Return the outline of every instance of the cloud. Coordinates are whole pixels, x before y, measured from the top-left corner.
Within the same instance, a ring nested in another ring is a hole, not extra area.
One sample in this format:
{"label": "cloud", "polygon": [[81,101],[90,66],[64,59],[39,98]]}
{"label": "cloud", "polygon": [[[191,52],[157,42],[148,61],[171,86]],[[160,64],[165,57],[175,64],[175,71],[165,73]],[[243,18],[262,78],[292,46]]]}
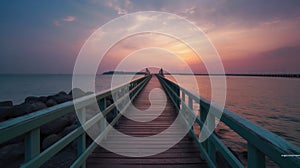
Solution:
{"label": "cloud", "polygon": [[107,1],[106,5],[110,8],[114,10],[120,15],[126,14],[129,12],[125,9],[128,8],[132,5],[131,1],[127,0],[123,1],[114,0],[111,0]]}
{"label": "cloud", "polygon": [[66,22],[71,22],[75,21],[76,17],[75,19],[75,16],[68,16],[62,19],[62,20]]}
{"label": "cloud", "polygon": [[72,22],[76,20],[76,17],[74,16],[66,16],[66,17],[59,19],[53,21],[53,23],[55,26],[59,26],[64,22]]}

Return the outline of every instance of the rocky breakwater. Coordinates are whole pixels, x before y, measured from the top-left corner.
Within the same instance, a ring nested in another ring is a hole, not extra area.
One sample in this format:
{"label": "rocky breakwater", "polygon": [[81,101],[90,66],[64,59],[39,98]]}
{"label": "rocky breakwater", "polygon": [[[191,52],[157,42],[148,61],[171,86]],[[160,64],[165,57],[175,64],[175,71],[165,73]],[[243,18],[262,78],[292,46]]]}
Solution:
{"label": "rocky breakwater", "polygon": [[[46,96],[35,97],[33,96],[27,97],[23,103],[14,106],[12,101],[6,101],[0,102],[0,123],[18,117],[22,116],[50,107],[69,101],[73,99],[72,95],[76,95],[75,99],[92,93],[90,92],[86,93],[79,89],[74,89],[68,93],[64,92],[60,92],[54,95]],[[69,133],[77,127],[78,121],[75,111],[55,120],[48,123],[40,127],[41,144],[40,145],[41,151],[45,150],[45,149],[53,144],[61,138]],[[0,145],[0,167],[19,167],[24,160],[24,141],[25,135],[21,136],[13,139]],[[72,161],[76,156],[76,142],[74,142],[66,148],[53,158],[51,160],[47,161],[44,167],[67,167]],[[111,104],[110,100],[107,104]]]}

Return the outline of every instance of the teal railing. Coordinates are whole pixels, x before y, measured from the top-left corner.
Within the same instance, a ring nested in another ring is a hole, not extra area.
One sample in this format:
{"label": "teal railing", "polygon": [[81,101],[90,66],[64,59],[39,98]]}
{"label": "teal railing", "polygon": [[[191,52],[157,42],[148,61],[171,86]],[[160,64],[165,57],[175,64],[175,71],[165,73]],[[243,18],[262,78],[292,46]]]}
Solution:
{"label": "teal railing", "polygon": [[[285,157],[288,156],[299,156],[300,152],[299,148],[287,142],[278,136],[250,122],[249,120],[242,118],[236,114],[228,110],[224,109],[223,114],[220,120],[221,121],[247,141],[248,152],[247,156],[247,167],[252,168],[266,167],[266,156],[276,163],[281,167],[291,168],[292,167],[300,167],[300,157]],[[201,97],[192,93],[173,82],[161,76],[157,75],[163,87],[175,105],[187,125],[187,126],[195,123],[190,123],[189,116],[192,115],[196,118],[194,122],[199,125],[203,134],[208,129],[214,129],[217,114],[220,114],[220,108]],[[201,143],[200,143],[199,138],[194,132],[193,126],[189,132],[197,144],[201,152],[201,156],[207,161],[210,167],[216,167],[217,151],[229,163],[231,167],[245,167],[239,160],[217,136],[215,132],[210,135],[208,139]],[[200,117],[194,116],[196,115],[193,108],[194,103],[198,104],[200,108]],[[208,115],[209,108],[212,108],[211,112]],[[186,97],[188,102],[186,105]],[[204,125],[205,120],[207,124]]]}
{"label": "teal railing", "polygon": [[[85,129],[90,128],[97,123],[109,124],[104,121],[109,113],[113,113],[113,120],[109,123],[111,126],[115,125],[122,114],[123,110],[125,110],[130,103],[128,97],[133,100],[144,87],[152,76],[146,76],[134,80],[129,83],[113,89],[96,94],[96,99],[102,114],[98,113],[90,119],[86,121],[86,108],[92,101],[90,100],[95,98],[94,95],[82,97],[75,100],[64,103],[42,110],[0,123],[0,144],[4,143],[21,135],[25,135],[25,147],[24,156],[25,160],[21,167],[32,167],[34,168],[39,167],[73,141],[77,141],[78,146],[77,151],[78,156],[74,163],[70,167],[85,167],[85,162],[90,153],[99,145],[95,142],[101,141],[107,132],[105,128],[108,125],[103,125],[102,130],[96,140],[86,146],[86,137]],[[77,128],[43,151],[40,150],[40,127],[58,118],[75,111],[74,104],[76,102],[76,108],[79,109],[78,116],[80,121]],[[110,98],[116,93],[118,98],[114,103],[107,107],[106,104],[106,99]],[[116,109],[118,105],[119,110]]]}

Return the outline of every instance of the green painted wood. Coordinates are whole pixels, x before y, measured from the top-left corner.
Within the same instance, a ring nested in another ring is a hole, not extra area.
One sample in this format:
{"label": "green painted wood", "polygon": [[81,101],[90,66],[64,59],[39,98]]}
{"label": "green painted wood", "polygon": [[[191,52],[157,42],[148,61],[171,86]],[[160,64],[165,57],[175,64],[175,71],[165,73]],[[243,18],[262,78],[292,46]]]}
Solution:
{"label": "green painted wood", "polygon": [[[212,139],[212,137],[209,137],[207,140],[207,147],[208,153],[213,162],[217,163],[216,162],[216,149]],[[209,113],[207,116],[207,126],[209,130],[214,130],[215,128],[215,118],[213,114]]]}
{"label": "green painted wood", "polygon": [[[21,167],[39,167],[46,161],[53,156],[71,142],[85,134],[82,127],[89,128],[103,118],[103,116],[97,115],[75,130],[51,146],[41,153],[39,148],[40,144],[39,135],[39,127],[55,119],[71,112],[74,111],[73,102],[68,102],[24,116],[0,123],[0,144],[20,135],[27,134],[25,140],[25,156],[26,162]],[[265,167],[265,155],[282,167],[300,167],[300,159],[296,157],[282,157],[282,155],[291,154],[300,154],[299,148],[285,141],[274,134],[255,125],[249,121],[225,109],[221,121],[248,141],[249,162],[248,167]],[[187,112],[186,120],[189,120],[190,115],[195,115],[190,102],[194,101],[200,103],[200,119],[196,118],[195,122],[201,126],[201,131],[205,131],[206,126],[203,127],[204,120],[207,120],[207,127],[213,127],[214,115],[220,114],[219,108],[214,104],[210,104],[210,102],[196,95],[168,80],[162,77],[158,77],[164,88],[174,104],[177,110],[181,113]],[[217,149],[232,167],[242,167],[242,165],[226,146],[221,142],[214,133],[205,143],[199,143],[198,138],[191,130],[190,133],[197,143],[201,153],[211,166],[215,167],[215,154]],[[101,100],[115,92],[119,92],[129,87],[132,89],[127,94],[121,93],[122,97],[114,103],[121,103],[125,110],[127,103],[126,95],[134,99],[152,77],[143,77],[109,91],[105,91],[96,95],[97,100]],[[77,166],[84,165],[85,160],[95,147],[94,143],[86,148],[82,145],[77,149],[81,149],[80,155],[73,165]],[[74,100],[81,108],[89,105],[90,101],[93,96],[88,96]],[[102,112],[105,117],[110,111],[114,113],[115,105],[111,105]],[[115,118],[111,124],[116,124],[121,115],[124,111],[122,110],[118,115],[114,114]],[[98,140],[101,140],[109,130],[107,129],[101,133]],[[211,114],[206,115],[210,107],[213,109]],[[187,106],[185,100],[186,95],[189,98]],[[181,110],[180,107],[178,101],[181,103]],[[181,90],[181,98],[179,94]],[[83,144],[84,139],[81,139]]]}
{"label": "green painted wood", "polygon": [[40,129],[38,128],[31,131],[27,134],[26,133],[25,140],[25,153],[24,151],[25,157],[25,162],[26,162],[32,159],[37,156],[40,152]]}
{"label": "green painted wood", "polygon": [[23,116],[19,117],[6,121],[0,123],[0,144],[14,138],[24,134],[32,130],[39,128],[39,127],[64,115],[73,111],[74,111],[73,103],[71,102],[68,102],[42,110]]}
{"label": "green painted wood", "polygon": [[213,143],[216,148],[216,150],[218,150],[228,163],[234,168],[241,168],[245,167],[243,165],[236,157],[228,148],[215,134],[212,134],[210,138],[211,138],[211,142],[213,142]]}
{"label": "green painted wood", "polygon": [[[88,157],[98,145],[96,142],[100,142],[106,135],[109,131],[110,128],[112,128],[111,126],[115,125],[121,116],[123,112],[121,111],[113,120],[110,124],[110,127],[106,127],[106,125],[100,134],[94,141],[91,145],[87,147],[87,148],[76,160],[71,166],[71,167],[76,168],[83,164]],[[137,84],[137,83],[132,85],[133,88],[126,94],[124,94],[122,98],[118,99],[116,102],[105,109],[105,107],[106,105],[104,100],[101,101],[101,98],[99,103],[100,105],[100,109],[102,109],[104,111],[102,112],[104,116],[109,112],[116,109],[116,104],[121,103],[125,97],[126,96],[132,95],[132,99],[134,99],[139,93],[147,83],[150,79],[149,77],[147,78],[142,78],[144,79],[141,83]],[[104,118],[99,115],[97,115],[91,119],[95,122],[97,120],[95,119]],[[130,103],[131,102],[126,103],[129,105]],[[89,124],[89,121],[86,123]]]}
{"label": "green painted wood", "polygon": [[82,134],[84,133],[84,129],[81,127],[74,130],[70,133],[65,136],[54,144],[49,147],[46,149],[41,153],[29,161],[21,165],[22,168],[34,168],[39,167],[44,163],[69,144],[77,138]]}
{"label": "green painted wood", "polygon": [[[103,98],[101,99],[100,99],[99,103],[99,107],[102,114],[103,114],[104,110],[105,112],[106,104],[106,100],[107,99]],[[103,132],[106,126],[106,121],[107,123],[105,116],[101,118],[100,121],[100,132]]]}
{"label": "green painted wood", "polygon": [[[83,127],[89,128],[99,121],[104,116],[97,115],[93,117],[93,118],[86,122],[85,111],[85,106],[89,105],[91,101],[94,97],[94,95],[91,95],[80,98],[64,103],[42,110],[23,116],[7,121],[0,123],[0,143],[2,143],[21,135],[26,133],[25,142],[25,156],[26,162],[20,166],[23,167],[39,167],[73,141],[77,139],[78,141],[78,154],[80,154],[80,158],[87,151],[85,146],[86,142],[86,136]],[[39,127],[43,125],[67,114],[74,111],[73,102],[78,103],[78,107],[84,109],[78,114],[79,118],[83,123],[78,125],[79,127],[75,130],[65,136],[54,144],[49,147],[40,154],[40,131]],[[141,87],[143,87],[151,77],[147,76],[135,80],[130,83],[136,86],[129,93],[136,93],[135,96],[138,94],[137,90],[140,91]],[[99,100],[111,95],[112,92],[115,92],[119,89],[123,89],[131,84],[126,84],[108,91],[101,92],[96,95],[96,99]],[[115,108],[114,104],[104,109],[103,115],[105,116]],[[85,159],[78,165],[84,167]],[[92,149],[93,145],[87,149]]]}
{"label": "green painted wood", "polygon": [[[77,147],[77,156],[80,156],[86,149],[86,134],[85,132],[83,133],[78,137],[77,142],[78,140]],[[82,108],[82,110],[81,108],[77,114],[78,118],[78,127],[81,127],[81,125],[84,125],[86,121],[86,108]],[[81,166],[81,168],[85,168],[86,166],[85,162],[83,162]]]}
{"label": "green painted wood", "polygon": [[254,145],[248,143],[248,167],[251,168],[265,168],[265,155],[260,151],[256,148],[255,147]]}
{"label": "green painted wood", "polygon": [[[194,101],[199,102],[200,106],[200,120],[196,119],[196,124],[197,122],[204,131],[203,122],[207,119],[207,111],[211,108],[212,116],[219,116],[223,112],[221,120],[224,123],[246,140],[257,149],[259,149],[264,156],[267,156],[282,167],[300,167],[300,157],[287,157],[289,158],[282,157],[282,155],[289,154],[299,154],[300,150],[299,148],[287,142],[281,138],[274,134],[268,131],[233,113],[225,109],[222,111],[220,111],[218,105],[212,104],[207,100],[201,97],[190,92],[184,88],[180,87],[182,94],[192,98]],[[212,141],[217,150],[223,151],[223,155],[225,155],[225,159],[231,163],[235,167],[241,167],[241,163],[237,163],[236,159],[233,155],[223,143],[219,142],[216,136]],[[166,86],[173,82],[163,77],[158,76],[162,84],[165,85],[164,88],[169,95],[174,97],[174,92],[170,86]],[[207,149],[205,142],[200,146],[205,145],[200,148],[204,148],[204,153],[209,150],[213,151],[213,148]],[[189,108],[182,108],[185,109],[189,111]],[[184,106],[185,102],[180,105]],[[184,110],[179,111],[184,113]],[[214,133],[212,136],[215,137]]]}

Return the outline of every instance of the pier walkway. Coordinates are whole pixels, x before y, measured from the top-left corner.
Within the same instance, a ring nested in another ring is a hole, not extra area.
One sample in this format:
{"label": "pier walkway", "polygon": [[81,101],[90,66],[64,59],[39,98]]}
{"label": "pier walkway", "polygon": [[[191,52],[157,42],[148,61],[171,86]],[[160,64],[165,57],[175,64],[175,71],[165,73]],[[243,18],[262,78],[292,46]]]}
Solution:
{"label": "pier walkway", "polygon": [[[185,136],[181,141],[170,149],[157,155],[145,157],[127,157],[112,153],[104,149],[100,146],[96,148],[87,161],[87,167],[126,167],[131,168],[140,167],[147,167],[152,168],[161,167],[193,167],[197,168],[204,167],[208,167],[206,161],[202,160],[200,156],[200,152],[194,141],[187,136]],[[167,97],[166,105],[162,113],[154,120],[147,122],[137,122],[124,117],[120,117],[117,130],[125,134],[138,137],[144,137],[158,134],[169,127],[177,117],[178,113],[172,101]],[[162,93],[157,91],[151,94],[151,98],[156,99],[150,102],[149,98],[149,94],[152,89],[158,88],[164,91],[158,79],[154,75],[145,87],[133,102],[133,106],[129,106],[126,113],[131,113],[134,109],[134,107],[142,110],[147,110],[150,106],[151,102],[154,110],[147,113],[137,114],[143,117],[146,115],[152,115],[156,116],[161,110],[160,108],[162,100]],[[120,143],[120,148],[126,149],[126,144],[131,143],[125,140]],[[169,139],[161,139],[159,142],[163,145],[169,143]],[[176,135],[178,131],[183,128],[178,127],[177,129],[172,129],[172,134]],[[114,137],[110,137],[110,134],[108,134],[107,140],[113,141]],[[159,145],[149,147],[160,147]],[[142,146],[140,150],[143,150],[144,146]]]}
{"label": "pier walkway", "polygon": [[[76,145],[77,154],[70,164],[71,168],[86,167],[157,167],[229,167],[240,168],[244,167],[255,168],[265,168],[267,162],[272,162],[280,167],[300,167],[300,149],[271,132],[262,128],[226,109],[220,109],[218,105],[212,103],[204,98],[194,94],[163,76],[164,75],[148,75],[135,79],[130,82],[116,88],[91,95],[84,96],[79,98],[22,116],[5,121],[0,123],[0,145],[16,140],[20,136],[25,137],[23,141],[24,147],[24,161],[20,166],[24,168],[34,168],[47,166],[48,161],[67,147]],[[206,134],[208,129],[215,128],[216,120],[220,120],[225,125],[244,139],[247,144],[246,163],[241,161],[222,141],[214,132],[202,143],[199,138],[199,134],[194,133]],[[73,115],[76,109],[78,121],[77,126],[53,144],[45,149],[41,150],[41,127],[64,116]],[[171,136],[162,138],[147,145],[141,138],[154,136],[162,132],[167,132]],[[188,130],[174,145],[170,145],[172,140],[183,130]],[[114,132],[121,132],[132,137],[138,137],[136,141],[132,141],[128,138],[120,136]],[[170,126],[178,117],[180,121],[178,125],[169,130]],[[156,149],[162,149],[161,153],[154,155],[149,154]],[[114,144],[107,150],[100,146]],[[97,128],[93,135],[85,130],[92,130]],[[137,119],[148,119],[154,116],[153,120],[141,121]],[[134,155],[121,155],[127,152]],[[221,113],[221,118],[216,117]],[[89,140],[93,136],[94,141]],[[164,152],[163,148],[169,149]]]}

